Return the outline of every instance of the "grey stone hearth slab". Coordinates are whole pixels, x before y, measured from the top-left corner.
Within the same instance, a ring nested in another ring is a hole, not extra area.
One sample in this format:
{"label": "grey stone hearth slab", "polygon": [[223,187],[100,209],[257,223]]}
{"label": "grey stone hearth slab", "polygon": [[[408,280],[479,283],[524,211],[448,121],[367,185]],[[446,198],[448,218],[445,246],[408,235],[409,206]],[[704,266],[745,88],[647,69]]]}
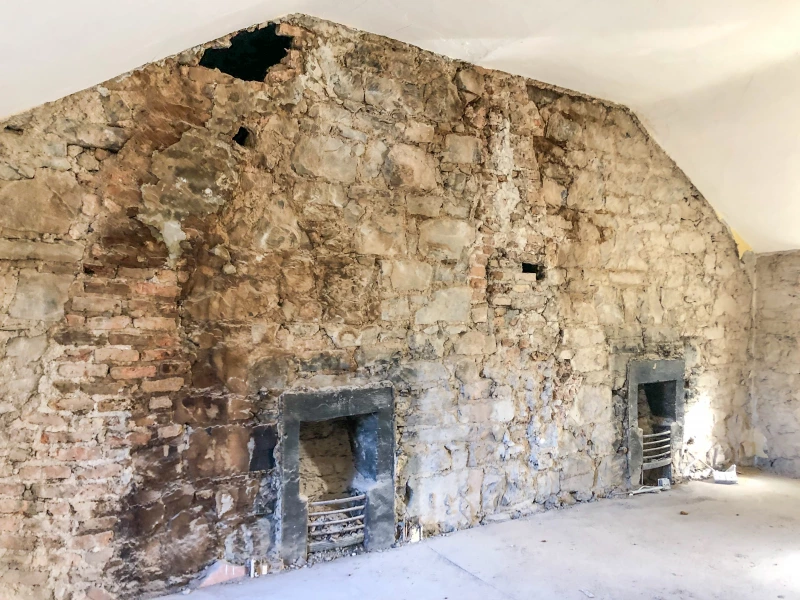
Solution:
{"label": "grey stone hearth slab", "polygon": [[169,600],[267,600],[530,600],[654,600],[712,599],[739,600],[800,597],[800,580],[796,577],[800,543],[798,538],[800,481],[755,474],[742,477],[739,485],[729,486],[700,482],[679,486],[666,493],[606,500],[559,511],[551,511],[526,519],[484,526],[392,550],[361,555],[267,577],[197,591],[187,596],[170,596]]}

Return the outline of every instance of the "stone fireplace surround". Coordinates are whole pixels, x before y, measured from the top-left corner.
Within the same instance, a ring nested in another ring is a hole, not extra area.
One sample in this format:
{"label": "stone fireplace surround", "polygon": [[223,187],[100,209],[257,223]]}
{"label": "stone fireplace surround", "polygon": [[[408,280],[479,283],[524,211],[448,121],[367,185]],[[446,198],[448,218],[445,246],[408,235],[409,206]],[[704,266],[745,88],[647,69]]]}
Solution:
{"label": "stone fireplace surround", "polygon": [[283,394],[282,447],[281,549],[281,556],[288,564],[307,558],[308,506],[300,494],[300,464],[299,460],[300,426],[302,422],[316,422],[345,417],[354,417],[356,422],[354,436],[354,462],[360,491],[367,496],[364,546],[368,551],[388,548],[394,543],[395,527],[394,482],[394,396],[392,387],[381,387]]}
{"label": "stone fireplace surround", "polygon": [[642,477],[643,457],[643,442],[642,431],[639,425],[638,396],[640,387],[658,383],[673,384],[664,386],[664,393],[666,397],[662,399],[667,406],[671,424],[672,457],[674,461],[683,439],[683,432],[685,401],[684,386],[684,371],[685,365],[683,360],[632,360],[628,366],[627,400],[628,404],[628,473],[630,484],[635,487]]}

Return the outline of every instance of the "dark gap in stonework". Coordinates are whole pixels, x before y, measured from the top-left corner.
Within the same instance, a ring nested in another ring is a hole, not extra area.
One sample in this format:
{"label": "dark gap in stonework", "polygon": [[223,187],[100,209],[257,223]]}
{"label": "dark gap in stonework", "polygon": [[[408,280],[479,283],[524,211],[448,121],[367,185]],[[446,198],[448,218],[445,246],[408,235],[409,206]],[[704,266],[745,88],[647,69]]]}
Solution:
{"label": "dark gap in stonework", "polygon": [[240,127],[237,132],[232,138],[234,142],[241,146],[247,146],[250,136],[250,131],[244,127]]}
{"label": "dark gap in stonework", "polygon": [[252,31],[242,31],[231,38],[231,45],[227,48],[210,48],[205,51],[200,61],[200,66],[219,70],[241,80],[263,82],[270,67],[279,63],[286,55],[291,46],[292,38],[288,36],[282,36],[277,34],[277,24],[271,22],[266,27]]}
{"label": "dark gap in stonework", "polygon": [[536,275],[536,280],[539,281],[544,278],[544,269],[543,265],[539,264],[530,263],[522,262],[522,273],[531,273]]}

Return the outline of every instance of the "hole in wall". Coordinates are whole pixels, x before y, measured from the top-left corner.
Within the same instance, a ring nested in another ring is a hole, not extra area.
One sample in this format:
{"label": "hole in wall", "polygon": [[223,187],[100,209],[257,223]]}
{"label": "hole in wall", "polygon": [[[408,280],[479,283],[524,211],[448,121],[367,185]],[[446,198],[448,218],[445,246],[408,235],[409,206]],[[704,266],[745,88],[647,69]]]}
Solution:
{"label": "hole in wall", "polygon": [[20,127],[12,125],[7,125],[4,127],[4,131],[18,135],[22,135],[25,131]]}
{"label": "hole in wall", "polygon": [[275,467],[275,460],[274,451],[277,445],[277,434],[276,427],[271,425],[259,426],[255,428],[252,435],[253,441],[253,448],[250,466],[250,471],[268,471]]}
{"label": "hole in wall", "polygon": [[545,270],[543,265],[539,264],[523,262],[522,265],[522,273],[528,273],[535,274],[537,282],[544,279]]}
{"label": "hole in wall", "polygon": [[291,45],[292,38],[288,36],[282,36],[277,34],[277,24],[271,22],[266,27],[252,31],[242,31],[231,38],[231,45],[227,48],[210,48],[205,51],[199,63],[203,67],[218,69],[222,72],[242,80],[263,82],[269,68],[279,63],[286,55]]}
{"label": "hole in wall", "polygon": [[247,146],[250,139],[251,134],[249,130],[244,127],[240,127],[236,133],[232,138],[235,143],[241,146]]}

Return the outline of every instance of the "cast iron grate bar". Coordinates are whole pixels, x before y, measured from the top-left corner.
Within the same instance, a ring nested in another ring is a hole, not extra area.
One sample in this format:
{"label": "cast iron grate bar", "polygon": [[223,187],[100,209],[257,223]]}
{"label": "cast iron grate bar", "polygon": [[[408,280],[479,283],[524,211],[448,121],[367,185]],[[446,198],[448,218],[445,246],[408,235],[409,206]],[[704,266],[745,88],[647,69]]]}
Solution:
{"label": "cast iron grate bar", "polygon": [[367,495],[360,495],[342,498],[338,499],[334,499],[322,501],[315,501],[308,504],[312,507],[332,505],[339,504],[343,504],[356,501],[365,500]]}
{"label": "cast iron grate bar", "polygon": [[672,461],[672,435],[671,428],[661,432],[643,435],[643,452],[642,456],[643,460],[642,469],[644,470],[657,468],[669,465]]}
{"label": "cast iron grate bar", "polygon": [[[362,544],[364,540],[364,518],[366,506],[366,495],[361,494],[343,498],[311,502],[309,504],[308,522],[309,552],[316,552],[341,548]],[[315,506],[324,510],[314,511]],[[325,509],[332,506],[331,510]]]}

